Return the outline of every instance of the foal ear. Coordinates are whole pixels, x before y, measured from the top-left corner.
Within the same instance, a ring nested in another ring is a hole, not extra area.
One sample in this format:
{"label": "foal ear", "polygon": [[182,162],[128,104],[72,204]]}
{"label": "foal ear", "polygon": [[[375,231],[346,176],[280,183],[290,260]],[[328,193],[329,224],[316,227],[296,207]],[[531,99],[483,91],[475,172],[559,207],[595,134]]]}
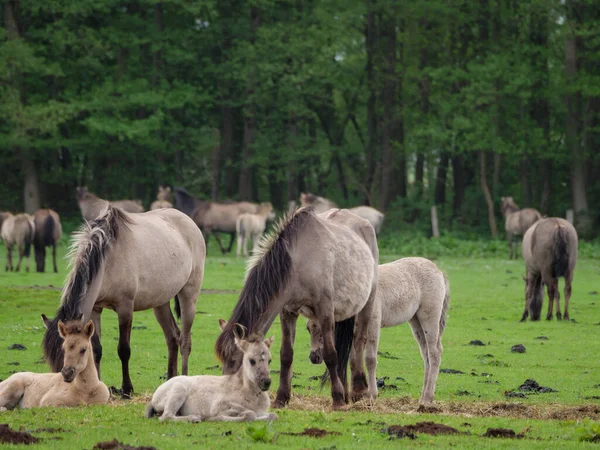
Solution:
{"label": "foal ear", "polygon": [[224,331],[226,326],[228,322],[225,320],[220,318],[218,319],[219,323],[219,326],[222,332],[223,331]]}
{"label": "foal ear", "polygon": [[235,323],[234,326],[233,332],[235,337],[240,340],[244,339],[244,338],[246,334],[246,327],[238,323]]}
{"label": "foal ear", "polygon": [[47,330],[49,326],[51,321],[45,314],[41,314],[41,316],[45,327]]}
{"label": "foal ear", "polygon": [[264,341],[264,344],[269,348],[271,348],[271,346],[274,340],[274,335],[268,339]]}
{"label": "foal ear", "polygon": [[95,327],[93,321],[90,319],[84,327],[83,330],[88,339],[92,337],[94,333],[95,329]]}
{"label": "foal ear", "polygon": [[58,323],[58,327],[59,335],[64,339],[65,339],[67,334],[67,328],[65,324],[64,324],[60,319]]}

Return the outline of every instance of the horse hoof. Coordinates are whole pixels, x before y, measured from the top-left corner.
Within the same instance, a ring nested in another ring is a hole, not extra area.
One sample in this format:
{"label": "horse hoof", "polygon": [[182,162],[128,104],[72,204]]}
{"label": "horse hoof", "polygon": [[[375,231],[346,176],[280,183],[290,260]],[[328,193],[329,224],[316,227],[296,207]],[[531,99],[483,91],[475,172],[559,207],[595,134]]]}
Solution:
{"label": "horse hoof", "polygon": [[288,398],[282,397],[277,397],[272,407],[278,409],[285,408],[286,406],[289,402],[289,396]]}
{"label": "horse hoof", "polygon": [[546,320],[551,321],[553,317],[551,316],[553,315],[548,315],[546,319]]}
{"label": "horse hoof", "polygon": [[344,402],[337,402],[333,401],[332,404],[332,410],[337,411],[345,411],[349,410],[349,405],[348,405]]}

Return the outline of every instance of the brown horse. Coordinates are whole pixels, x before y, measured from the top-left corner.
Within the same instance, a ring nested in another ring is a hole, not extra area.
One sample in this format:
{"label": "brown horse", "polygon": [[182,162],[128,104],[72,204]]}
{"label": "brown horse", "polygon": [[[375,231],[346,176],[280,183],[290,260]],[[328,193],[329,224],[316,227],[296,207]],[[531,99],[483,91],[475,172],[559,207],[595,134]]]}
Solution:
{"label": "brown horse", "polygon": [[[87,187],[77,187],[76,192],[77,199],[83,218],[88,221],[96,219],[105,206],[105,201],[87,190]],[[140,200],[119,200],[117,201],[110,201],[111,205],[129,213],[140,213],[144,212],[144,208],[142,205]]]}
{"label": "brown horse", "polygon": [[[180,348],[182,359],[182,372],[185,376],[188,371],[188,361],[191,348],[191,332],[196,310],[196,303],[202,284],[206,251],[202,234],[190,218],[175,209],[162,209],[141,214],[129,214],[104,201],[104,209],[95,220],[85,223],[75,236],[71,248],[71,270],[67,278],[59,307],[53,324],[48,325],[43,344],[45,357],[55,372],[62,369],[62,340],[58,334],[56,324],[60,320],[72,320],[83,314],[84,320],[93,319],[96,331],[93,342],[98,369],[102,355],[100,318],[103,309],[112,309],[118,314],[119,330],[118,354],[122,364],[123,396],[130,397],[133,389],[129,373],[130,339],[134,311],[152,309],[163,331],[168,349],[168,378],[177,375],[177,353]],[[171,311],[169,301],[175,297],[175,310],[181,319],[181,334]]]}
{"label": "brown horse", "polygon": [[[7,258],[6,271],[10,271],[14,270],[19,272],[22,260],[25,256],[26,260],[26,271],[29,272],[30,249],[34,239],[35,231],[35,225],[33,221],[33,217],[27,214],[21,214],[13,215],[8,213],[2,222],[1,235],[7,249]],[[19,254],[19,259],[16,268],[13,267],[12,258],[12,249],[16,244]]]}
{"label": "brown horse", "polygon": [[512,197],[501,197],[501,208],[503,215],[505,218],[505,228],[510,250],[509,259],[516,258],[517,236],[522,235],[537,221],[541,219],[541,215],[536,209],[530,208],[525,208],[521,210],[514,201]]}
{"label": "brown horse", "polygon": [[162,208],[172,208],[173,206],[171,199],[171,188],[168,186],[164,187],[159,185],[157,195],[157,200],[152,203],[150,210],[154,210]]}
{"label": "brown horse", "polygon": [[[223,254],[230,252],[232,248],[236,233],[236,226],[237,218],[242,214],[246,213],[257,214],[260,208],[259,204],[247,202],[235,202],[221,203],[202,201],[195,198],[182,188],[175,188],[176,204],[177,209],[189,215],[203,232],[207,245],[211,232],[215,237]],[[218,232],[226,233],[230,235],[230,241],[226,251],[223,246]]]}
{"label": "brown horse", "polygon": [[559,302],[558,277],[565,277],[565,283],[564,292],[565,298],[564,319],[569,320],[568,308],[572,290],[573,273],[576,265],[578,249],[578,239],[576,230],[569,222],[561,218],[546,218],[538,221],[527,230],[523,239],[522,251],[526,266],[527,273],[526,280],[526,305],[521,321],[525,321],[530,314],[532,320],[539,320],[543,303],[544,291],[542,287],[546,284],[549,300],[547,320],[551,320],[553,313],[553,304],[556,304],[556,319],[561,321],[561,315]]}
{"label": "brown horse", "polygon": [[333,409],[344,408],[349,396],[346,381],[347,362],[350,356],[353,386],[352,397],[357,400],[368,390],[364,363],[364,353],[367,337],[367,330],[373,311],[377,279],[378,250],[374,230],[368,222],[345,210],[332,210],[320,215],[315,214],[313,208],[302,208],[280,222],[271,236],[262,240],[258,251],[249,262],[245,284],[230,319],[216,342],[215,351],[222,362],[224,375],[235,373],[242,363],[242,352],[235,346],[233,330],[236,323],[245,326],[251,339],[262,339],[276,317],[280,314],[282,332],[280,382],[274,407],[283,407],[290,400],[294,341],[297,318],[300,313],[318,322],[323,336],[323,358],[331,375]]}
{"label": "brown horse", "polygon": [[62,228],[59,215],[53,210],[49,209],[39,209],[34,215],[35,232],[34,245],[37,272],[45,272],[46,247],[52,246],[53,267],[55,273],[57,273],[56,252],[57,245],[62,235]]}

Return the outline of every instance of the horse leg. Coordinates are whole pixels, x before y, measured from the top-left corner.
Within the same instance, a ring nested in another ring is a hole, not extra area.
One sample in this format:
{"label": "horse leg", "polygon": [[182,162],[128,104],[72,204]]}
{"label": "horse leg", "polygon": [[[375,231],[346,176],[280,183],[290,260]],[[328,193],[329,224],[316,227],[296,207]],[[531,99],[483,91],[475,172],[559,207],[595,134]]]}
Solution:
{"label": "horse leg", "polygon": [[224,249],[220,238],[217,231],[216,230],[212,230],[213,236],[214,234],[216,241],[217,239],[218,244],[223,255],[226,253],[225,249]]}
{"label": "horse leg", "polygon": [[245,257],[247,257],[249,256],[248,247],[249,242],[248,235],[245,235],[243,238],[243,252]]}
{"label": "horse leg", "polygon": [[188,362],[192,347],[191,338],[191,331],[196,313],[196,302],[200,293],[200,287],[202,283],[202,279],[200,279],[200,283],[189,284],[184,286],[181,291],[177,294],[180,303],[181,315],[181,328],[180,349],[182,360],[182,375],[188,375]]}
{"label": "horse leg", "polygon": [[159,421],[173,420],[178,421],[201,422],[201,417],[192,415],[188,416],[177,416],[177,414],[185,403],[188,397],[186,386],[179,384],[174,386],[169,390],[167,399],[165,402],[163,411],[159,419]]}
{"label": "horse leg", "polygon": [[427,351],[429,364],[429,369],[427,373],[427,380],[425,383],[425,389],[420,400],[420,404],[428,404],[433,401],[435,392],[437,378],[439,374],[439,369],[441,361],[442,347],[439,326],[439,316],[426,316],[423,314],[418,320],[423,330],[427,347]]}
{"label": "horse leg", "polygon": [[119,322],[119,332],[118,353],[122,366],[122,399],[129,399],[132,397],[133,387],[130,377],[129,370],[129,361],[131,353],[130,342],[133,311],[128,308],[124,308],[117,311]]}
{"label": "horse leg", "polygon": [[331,384],[332,406],[333,410],[340,409],[345,409],[346,406],[344,386],[338,373],[338,359],[334,339],[334,328],[335,324],[332,313],[328,315],[316,314],[317,317],[321,317],[320,325],[323,336],[323,357],[331,378]]}
{"label": "horse leg", "polygon": [[554,294],[554,298],[556,310],[556,316],[557,320],[562,320],[562,317],[560,309],[560,295],[558,278],[553,278],[552,281],[553,288]]}
{"label": "horse leg", "polygon": [[230,233],[230,240],[227,251],[228,253],[231,252],[234,240],[235,240],[235,232],[231,232],[233,233]]}
{"label": "horse leg", "polygon": [[5,271],[12,271],[12,246],[8,245],[6,245],[7,251],[7,260],[5,268]]}
{"label": "horse leg", "polygon": [[[57,268],[56,257],[56,249],[57,245],[55,242],[52,246],[52,252],[53,264],[54,272],[56,273],[58,272]],[[44,258],[45,260],[45,257]]]}
{"label": "horse leg", "polygon": [[369,324],[372,319],[374,308],[375,296],[376,290],[373,289],[366,304],[356,317],[356,323],[351,353],[350,363],[352,378],[352,400],[357,401],[361,399],[364,394],[368,389],[367,380],[364,365],[364,352],[367,341]]}
{"label": "horse leg", "polygon": [[94,324],[95,332],[91,339],[94,356],[94,360],[97,370],[99,379],[100,377],[100,365],[102,357],[101,332],[101,320],[102,308],[93,308],[91,318]]}
{"label": "horse leg", "polygon": [[421,396],[419,402],[422,404],[428,387],[430,366],[429,361],[429,356],[427,348],[427,342],[425,337],[425,333],[417,316],[414,316],[409,322],[413,335],[419,346],[420,352],[423,360],[424,366],[424,378]]}
{"label": "horse leg", "polygon": [[284,309],[280,314],[281,328],[282,332],[280,354],[280,382],[275,401],[273,407],[278,408],[284,407],[289,401],[291,393],[291,382],[293,374],[292,370],[293,356],[294,351],[293,348],[295,339],[296,325],[298,317],[298,313],[288,311]]}
{"label": "horse leg", "polygon": [[380,336],[380,321],[372,320],[369,326],[365,357],[366,364],[368,375],[368,390],[370,398],[373,400],[378,397],[376,373],[378,344]]}
{"label": "horse leg", "polygon": [[239,257],[241,256],[243,241],[244,240],[242,234],[240,233],[238,233],[237,238],[237,243],[236,256]]}
{"label": "horse leg", "polygon": [[568,311],[569,303],[572,291],[573,271],[569,271],[565,277],[565,284],[564,291],[565,301],[564,312],[564,316],[563,316],[565,320],[569,320],[569,315]]}
{"label": "horse leg", "polygon": [[18,245],[18,249],[19,257],[17,265],[15,270],[16,272],[20,272],[21,263],[22,261],[24,252],[23,251],[23,247],[22,245]]}
{"label": "horse leg", "polygon": [[[550,282],[546,283],[546,289],[548,292],[548,314],[546,314],[546,320],[552,320],[553,313],[554,309],[554,284],[552,283],[552,279],[550,279]],[[543,289],[542,287],[542,291],[543,293]]]}
{"label": "horse leg", "polygon": [[177,375],[177,361],[180,341],[179,330],[171,311],[169,302],[153,309],[154,314],[163,331],[168,351],[168,361],[167,378],[169,379]]}

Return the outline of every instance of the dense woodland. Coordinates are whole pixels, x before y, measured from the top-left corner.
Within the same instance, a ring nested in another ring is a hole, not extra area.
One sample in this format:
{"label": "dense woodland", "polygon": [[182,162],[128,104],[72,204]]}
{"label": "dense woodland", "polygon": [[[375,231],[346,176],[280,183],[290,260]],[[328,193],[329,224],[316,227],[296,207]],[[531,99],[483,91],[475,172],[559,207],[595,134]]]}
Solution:
{"label": "dense woodland", "polygon": [[600,144],[600,3],[596,0],[266,0],[140,1],[88,0],[4,0],[0,42],[0,209],[32,211],[41,205],[53,207],[64,216],[78,216],[74,187],[83,185],[104,198],[141,198],[148,206],[159,184],[182,186],[202,198],[268,200],[281,209],[304,190],[328,197],[342,205],[370,204],[387,213],[386,229],[400,229],[405,222],[427,229],[430,205],[438,205],[444,229],[492,235],[503,234],[499,197],[511,194],[521,207],[534,206],[544,214],[564,216],[567,209],[574,209],[579,233],[594,237],[600,218],[600,156],[596,150]]}

